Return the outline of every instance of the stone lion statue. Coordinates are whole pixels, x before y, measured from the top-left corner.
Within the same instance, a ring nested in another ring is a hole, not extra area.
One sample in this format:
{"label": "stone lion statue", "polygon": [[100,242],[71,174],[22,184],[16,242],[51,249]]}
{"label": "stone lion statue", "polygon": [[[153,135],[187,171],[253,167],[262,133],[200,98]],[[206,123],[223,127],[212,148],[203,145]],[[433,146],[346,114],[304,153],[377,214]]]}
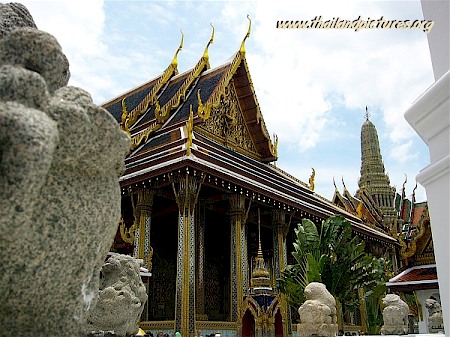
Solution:
{"label": "stone lion statue", "polygon": [[96,305],[92,309],[88,318],[86,332],[113,331],[116,335],[121,336],[136,334],[139,329],[138,323],[146,301],[147,297],[146,289],[140,277],[140,268],[142,261],[126,255],[118,254],[113,253],[102,267],[100,279],[100,286]]}
{"label": "stone lion statue", "polygon": [[393,335],[406,334],[408,330],[407,327],[407,316],[409,312],[409,308],[407,304],[397,295],[393,294],[387,294],[383,299],[384,310],[382,311],[384,324],[381,329],[381,334],[386,335]]}
{"label": "stone lion statue", "polygon": [[430,298],[425,301],[425,305],[428,310],[428,328],[430,333],[433,332],[443,332],[443,324],[444,326],[443,320],[441,304],[439,302],[434,299]]}
{"label": "stone lion statue", "polygon": [[124,168],[124,159],[130,148],[130,138],[120,127],[108,111],[95,105],[89,93],[77,87],[67,86],[70,75],[68,60],[55,37],[35,28],[30,16],[23,5],[4,6],[0,4],[0,238],[0,324],[3,335],[12,335],[21,330],[21,335],[48,336],[58,331],[59,337],[70,337],[79,333],[87,311],[98,289],[98,273],[114,237],[120,217],[120,194],[119,177]]}
{"label": "stone lion statue", "polygon": [[304,292],[306,300],[302,306],[298,310],[300,317],[300,324],[298,324],[298,335],[304,337],[313,335],[326,336],[336,336],[338,327],[337,325],[336,306],[336,302],[333,296],[329,293],[324,284],[316,282],[312,282],[306,286]]}

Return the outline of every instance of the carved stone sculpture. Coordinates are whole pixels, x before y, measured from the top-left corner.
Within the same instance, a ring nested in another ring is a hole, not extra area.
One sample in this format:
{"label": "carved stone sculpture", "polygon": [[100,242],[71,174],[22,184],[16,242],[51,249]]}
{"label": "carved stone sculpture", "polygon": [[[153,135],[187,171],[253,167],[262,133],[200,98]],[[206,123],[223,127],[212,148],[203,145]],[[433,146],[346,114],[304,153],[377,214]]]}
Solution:
{"label": "carved stone sculpture", "polygon": [[425,301],[425,305],[428,311],[428,332],[431,333],[444,333],[444,324],[443,320],[441,304],[437,301],[433,299],[428,299]]}
{"label": "carved stone sculpture", "polygon": [[122,171],[124,157],[130,147],[130,140],[107,111],[93,104],[90,95],[81,89],[66,86],[69,78],[69,64],[56,39],[49,34],[33,28],[13,28],[9,27],[0,40],[0,273],[0,327],[3,335],[42,336],[74,336],[81,332],[87,309],[94,303],[98,288],[98,273],[115,234],[120,214],[120,192],[118,177]]}
{"label": "carved stone sculpture", "polygon": [[336,336],[338,331],[336,311],[336,302],[333,296],[329,293],[324,284],[315,282],[312,282],[305,287],[304,293],[307,300],[304,303],[299,309],[300,321],[297,334],[301,337],[316,336]]}
{"label": "carved stone sculpture", "polygon": [[409,308],[407,304],[397,295],[393,294],[387,294],[383,299],[384,310],[382,311],[384,324],[381,329],[381,335],[396,335],[407,334],[408,330],[407,321],[408,323],[407,316],[409,312]]}
{"label": "carved stone sculpture", "polygon": [[37,28],[32,17],[27,8],[23,5],[19,3],[10,3],[4,4],[0,3],[0,38],[6,35],[10,31],[20,27],[26,27]]}
{"label": "carved stone sculpture", "polygon": [[146,290],[140,276],[140,268],[142,261],[129,256],[118,254],[112,254],[102,267],[100,279],[100,285],[97,303],[92,309],[87,320],[87,332],[96,331],[113,331],[117,336],[134,335],[139,331],[138,323],[147,298]]}

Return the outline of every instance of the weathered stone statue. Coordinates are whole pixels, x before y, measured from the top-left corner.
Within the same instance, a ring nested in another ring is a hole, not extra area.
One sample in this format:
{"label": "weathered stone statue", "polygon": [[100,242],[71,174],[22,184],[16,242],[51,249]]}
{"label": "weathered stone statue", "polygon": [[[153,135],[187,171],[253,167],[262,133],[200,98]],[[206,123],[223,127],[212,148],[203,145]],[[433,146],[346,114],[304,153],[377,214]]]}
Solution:
{"label": "weathered stone statue", "polygon": [[407,321],[408,323],[407,317],[409,312],[409,308],[407,304],[397,295],[393,294],[387,294],[383,299],[384,310],[382,311],[384,324],[381,329],[381,335],[396,335],[407,334],[408,330]]}
{"label": "weathered stone statue", "polygon": [[431,333],[444,333],[444,324],[443,320],[441,304],[437,301],[433,299],[428,299],[425,301],[425,305],[428,311],[428,332]]}
{"label": "weathered stone statue", "polygon": [[[2,33],[0,41],[0,324],[2,336],[20,335],[25,336],[78,336],[81,332],[86,312],[96,299],[99,271],[113,239],[120,216],[120,193],[118,178],[122,171],[124,157],[129,148],[130,140],[107,111],[93,104],[90,95],[81,89],[66,86],[69,78],[69,64],[56,39],[49,34],[33,28],[14,28],[9,24],[15,20],[20,22],[20,15],[4,24],[6,15],[11,12],[0,6],[0,16]],[[21,27],[29,24],[15,25]]]}
{"label": "weathered stone statue", "polygon": [[26,27],[37,28],[35,23],[32,17],[27,8],[23,5],[19,3],[12,3],[4,4],[0,3],[0,39],[10,31],[22,27]]}
{"label": "weathered stone statue", "polygon": [[338,331],[336,311],[336,302],[333,296],[329,293],[324,284],[315,282],[312,282],[305,287],[304,293],[307,300],[304,303],[299,309],[300,321],[297,327],[297,333],[299,337],[320,336],[328,337],[329,336],[336,336]]}
{"label": "weathered stone statue", "polygon": [[147,299],[147,295],[145,287],[140,276],[140,267],[144,262],[129,256],[118,254],[112,254],[102,267],[100,279],[100,285],[97,304],[90,311],[87,321],[87,332],[109,331],[113,331],[117,336],[134,335],[139,331],[138,323]]}

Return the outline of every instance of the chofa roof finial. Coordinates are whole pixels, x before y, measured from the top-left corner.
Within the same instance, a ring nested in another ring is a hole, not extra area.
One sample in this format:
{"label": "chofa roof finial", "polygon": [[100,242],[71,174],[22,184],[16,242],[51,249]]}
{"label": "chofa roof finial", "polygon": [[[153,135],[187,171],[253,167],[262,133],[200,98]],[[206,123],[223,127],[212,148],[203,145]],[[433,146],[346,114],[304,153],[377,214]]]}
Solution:
{"label": "chofa roof finial", "polygon": [[241,44],[240,51],[241,54],[245,54],[245,43],[246,39],[250,36],[251,30],[251,20],[249,15],[247,15],[249,22],[248,30]]}

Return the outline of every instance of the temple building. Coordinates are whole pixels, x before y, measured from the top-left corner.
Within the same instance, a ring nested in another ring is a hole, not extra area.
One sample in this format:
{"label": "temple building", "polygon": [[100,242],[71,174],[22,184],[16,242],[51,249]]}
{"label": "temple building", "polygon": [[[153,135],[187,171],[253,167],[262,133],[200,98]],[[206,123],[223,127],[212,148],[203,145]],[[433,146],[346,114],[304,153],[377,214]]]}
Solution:
{"label": "temple building", "polygon": [[[440,300],[438,282],[430,224],[430,219],[427,202],[416,202],[415,193],[417,183],[410,198],[406,197],[406,188],[407,178],[403,184],[401,194],[396,193],[395,187],[390,186],[390,181],[384,167],[376,127],[369,119],[369,115],[366,107],[366,119],[361,128],[361,175],[358,182],[359,188],[354,197],[344,186],[343,193],[339,192],[335,183],[335,191],[332,201],[338,206],[361,219],[364,224],[396,238],[400,246],[397,255],[391,260],[392,266],[392,276],[387,284],[389,291],[402,294],[403,299],[407,302],[410,308],[410,333],[428,333],[441,331],[430,331],[427,326],[428,312],[425,305],[427,299]],[[366,246],[368,250],[376,255],[381,256],[383,252],[379,250],[380,246],[368,242]]]}
{"label": "temple building", "polygon": [[[277,158],[277,138],[270,138],[255,92],[246,58],[245,42],[250,34],[250,26],[241,45],[229,61],[215,68],[210,68],[208,50],[214,38],[214,30],[198,62],[192,69],[179,73],[177,67],[177,57],[182,48],[183,40],[168,67],[157,77],[103,105],[132,137],[132,146],[125,162],[125,172],[120,179],[122,194],[122,220],[112,248],[116,252],[131,254],[142,259],[152,274],[147,283],[149,298],[141,323],[141,328],[154,332],[165,332],[171,335],[176,331],[187,337],[220,332],[223,337],[240,336],[291,336],[295,329],[295,308],[291,311],[283,294],[277,292],[276,281],[281,271],[292,259],[294,228],[302,219],[307,218],[318,224],[333,214],[342,214],[350,221],[353,231],[389,259],[395,259],[400,245],[387,230],[381,231],[376,227],[389,228],[380,214],[376,226],[370,225],[355,212],[347,210],[315,193],[313,176],[307,184],[295,178],[274,165]],[[385,192],[384,188],[371,195],[366,185],[361,185],[360,195],[372,199]],[[360,324],[355,330],[363,329]]]}

